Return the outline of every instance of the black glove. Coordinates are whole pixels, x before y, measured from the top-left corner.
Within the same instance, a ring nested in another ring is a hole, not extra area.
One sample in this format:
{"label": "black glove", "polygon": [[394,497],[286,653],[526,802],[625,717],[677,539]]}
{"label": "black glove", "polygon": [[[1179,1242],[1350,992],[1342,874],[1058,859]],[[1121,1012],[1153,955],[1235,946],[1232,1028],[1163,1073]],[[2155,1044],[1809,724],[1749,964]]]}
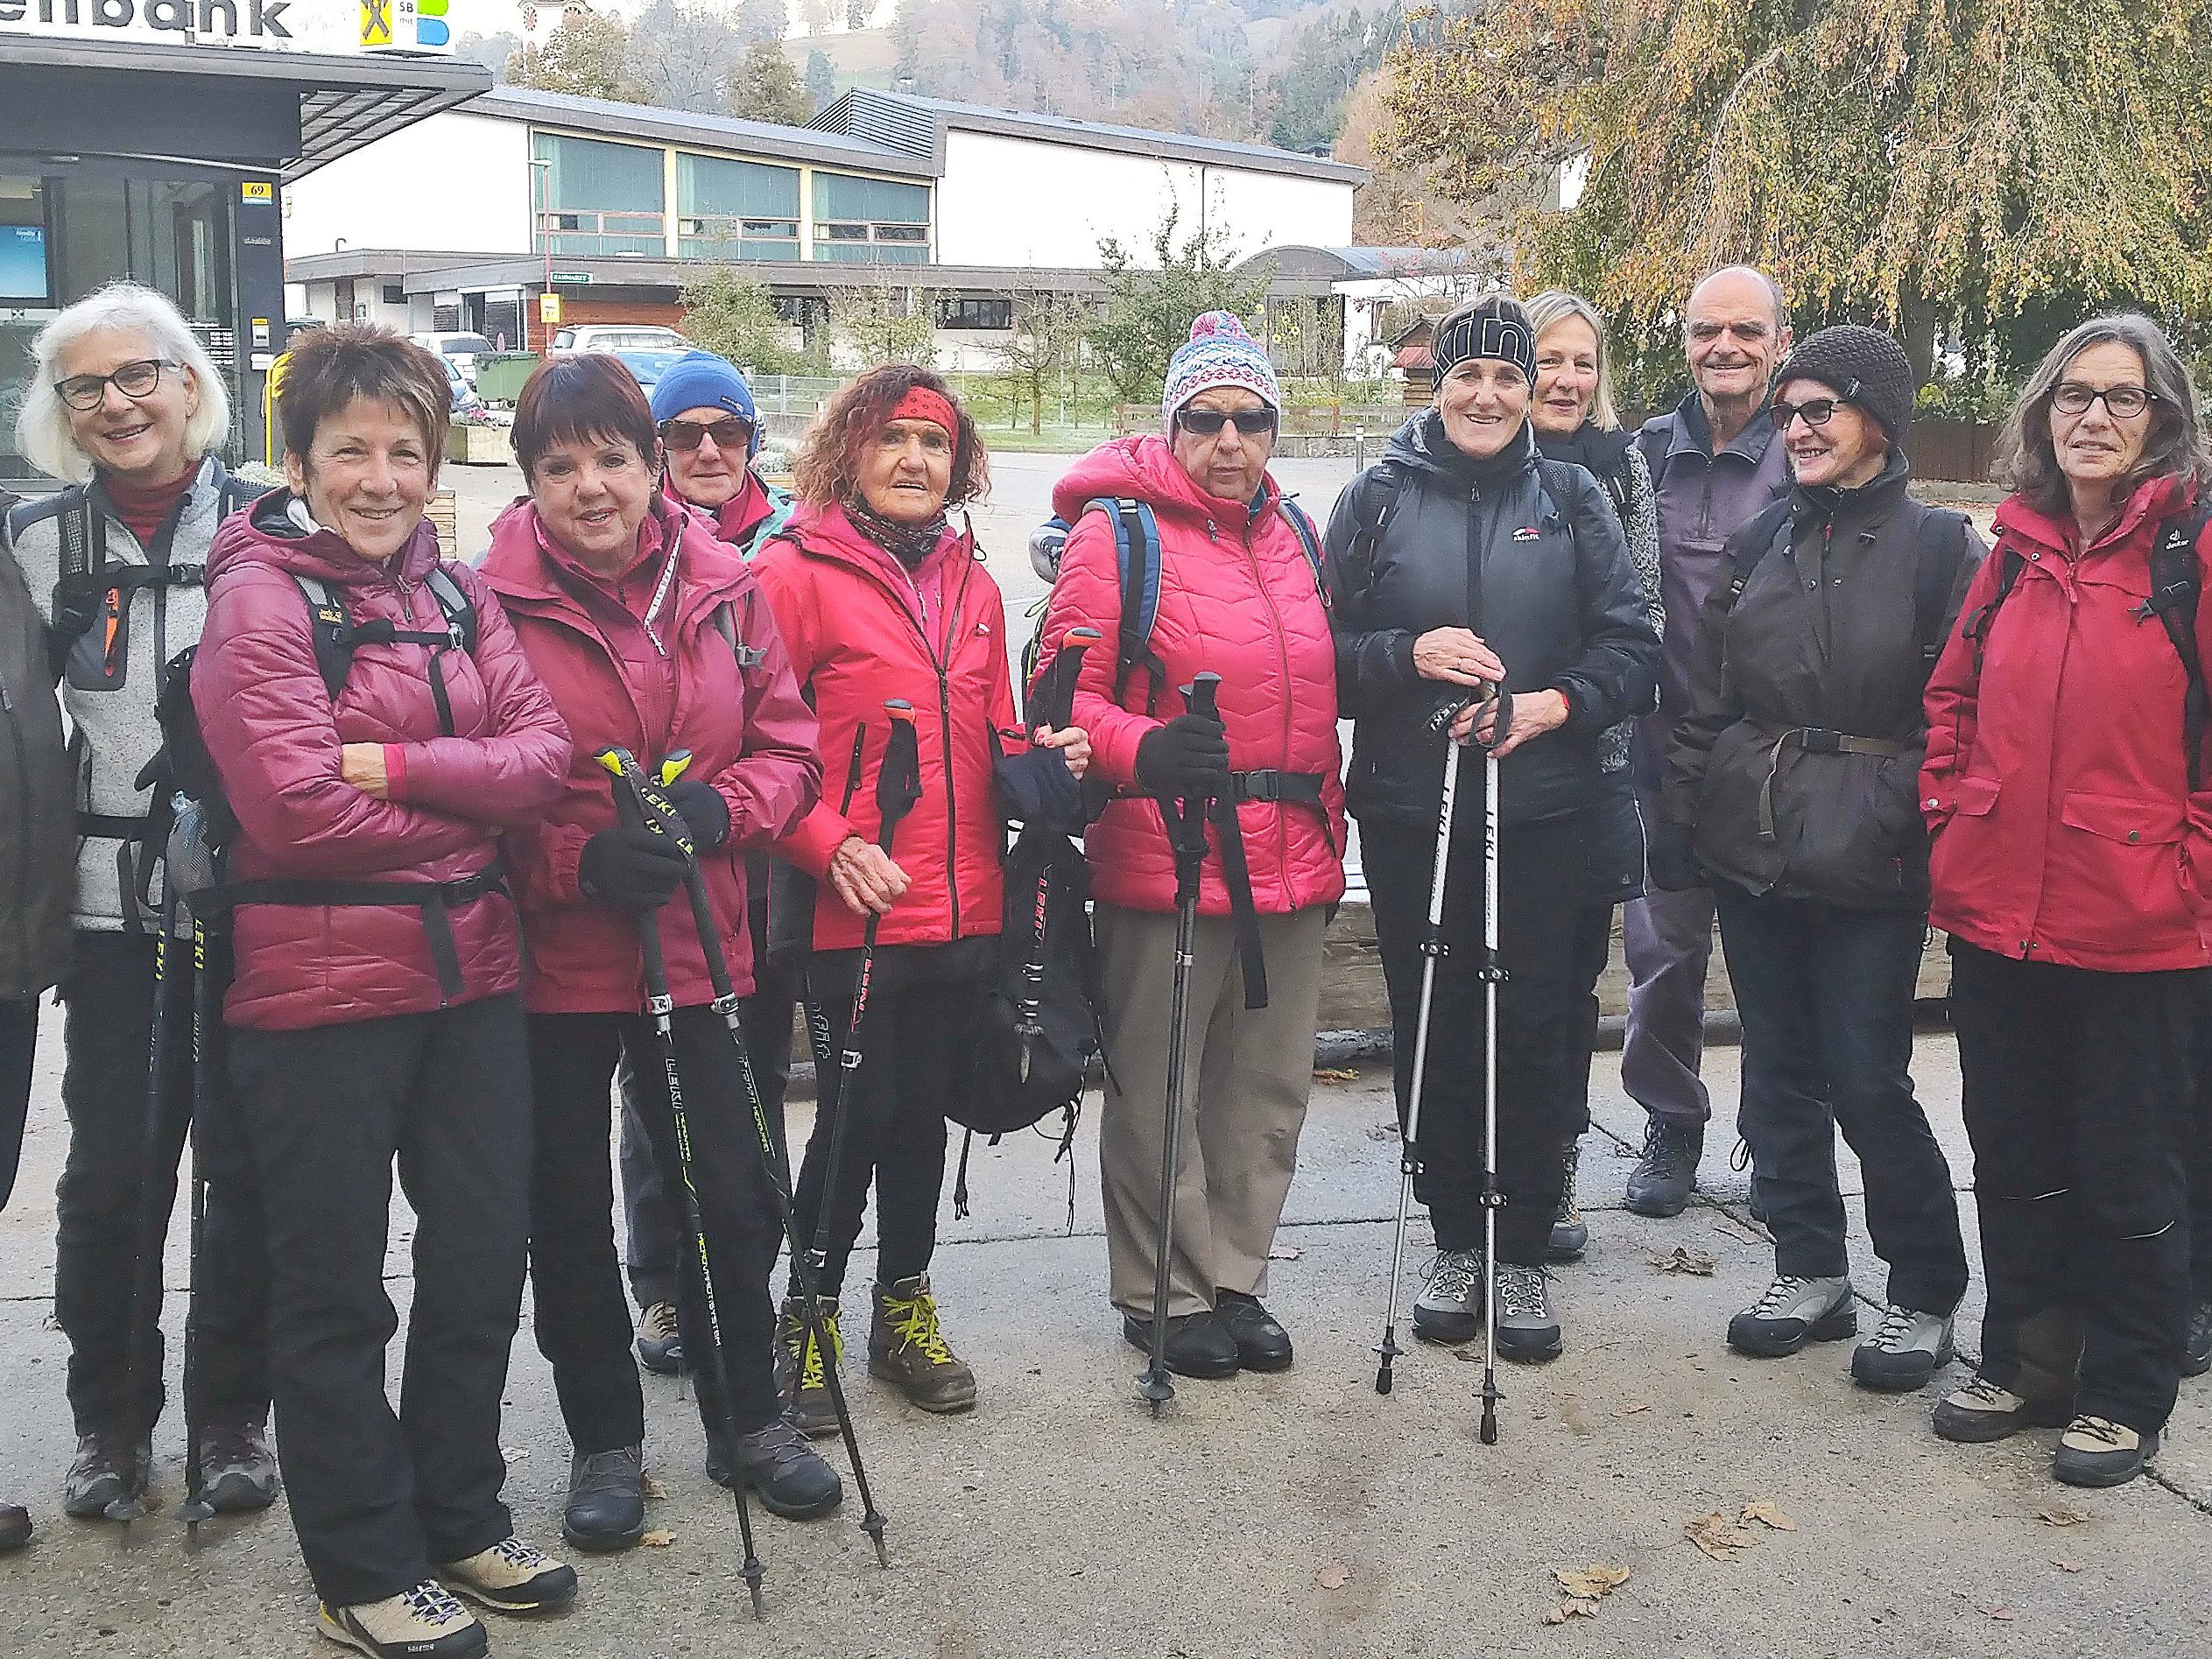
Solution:
{"label": "black glove", "polygon": [[600,831],[587,840],[579,862],[578,884],[586,896],[595,902],[636,910],[654,910],[666,904],[685,881],[688,863],[671,838],[641,826],[622,826]]}
{"label": "black glove", "polygon": [[1659,819],[1650,826],[1646,854],[1652,884],[1666,891],[1682,891],[1708,886],[1708,877],[1693,850],[1692,829],[1688,826]]}
{"label": "black glove", "polygon": [[705,851],[718,848],[728,840],[731,826],[727,804],[717,790],[703,780],[683,777],[660,791],[682,818],[697,850]]}
{"label": "black glove", "polygon": [[1229,792],[1229,754],[1223,725],[1219,720],[1186,712],[1171,719],[1140,740],[1136,756],[1136,781],[1140,790],[1150,795],[1172,798],[1225,798]]}

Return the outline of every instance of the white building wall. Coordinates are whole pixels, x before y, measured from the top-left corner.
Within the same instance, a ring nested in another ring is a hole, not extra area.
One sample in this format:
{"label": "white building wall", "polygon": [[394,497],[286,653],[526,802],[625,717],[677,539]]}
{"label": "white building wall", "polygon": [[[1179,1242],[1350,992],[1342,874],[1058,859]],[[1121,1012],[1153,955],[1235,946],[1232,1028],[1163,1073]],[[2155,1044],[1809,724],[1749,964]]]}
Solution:
{"label": "white building wall", "polygon": [[1182,161],[1167,161],[1067,144],[955,129],[947,133],[946,172],[937,194],[937,260],[956,265],[1095,268],[1103,236],[1142,250],[1172,202],[1185,228],[1221,228],[1238,255],[1286,242],[1342,246],[1351,242],[1352,185]]}
{"label": "white building wall", "polygon": [[346,248],[528,254],[533,249],[527,124],[448,110],[398,131],[284,186],[284,249],[288,258],[335,251],[342,239]]}

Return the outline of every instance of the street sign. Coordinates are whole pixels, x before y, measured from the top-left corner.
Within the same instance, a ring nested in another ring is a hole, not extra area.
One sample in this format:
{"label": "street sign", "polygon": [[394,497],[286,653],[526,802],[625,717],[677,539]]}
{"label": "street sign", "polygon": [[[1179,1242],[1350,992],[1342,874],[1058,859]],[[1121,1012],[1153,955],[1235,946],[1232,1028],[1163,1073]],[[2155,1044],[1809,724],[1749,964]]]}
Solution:
{"label": "street sign", "polygon": [[588,272],[552,271],[549,280],[554,284],[588,285],[593,281],[591,274]]}
{"label": "street sign", "polygon": [[561,297],[557,293],[548,292],[539,295],[540,320],[546,325],[554,326],[561,322]]}

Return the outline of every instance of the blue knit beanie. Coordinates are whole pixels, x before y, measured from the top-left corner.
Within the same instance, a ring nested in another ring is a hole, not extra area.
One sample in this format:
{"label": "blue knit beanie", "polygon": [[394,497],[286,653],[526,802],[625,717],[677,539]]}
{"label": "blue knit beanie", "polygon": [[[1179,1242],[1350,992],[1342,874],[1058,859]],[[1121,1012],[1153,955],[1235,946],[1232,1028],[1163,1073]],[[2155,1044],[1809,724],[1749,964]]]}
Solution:
{"label": "blue knit beanie", "polygon": [[1281,394],[1275,371],[1264,349],[1252,340],[1239,320],[1226,311],[1213,311],[1200,315],[1193,323],[1188,341],[1175,352],[1167,369],[1163,397],[1163,417],[1171,429],[1176,413],[1201,391],[1222,387],[1236,387],[1256,393],[1271,409],[1281,410]]}
{"label": "blue knit beanie", "polygon": [[679,358],[656,382],[650,398],[651,411],[657,425],[694,408],[721,407],[743,418],[752,430],[748,460],[759,450],[761,433],[754,399],[743,375],[724,358],[704,350],[694,350]]}

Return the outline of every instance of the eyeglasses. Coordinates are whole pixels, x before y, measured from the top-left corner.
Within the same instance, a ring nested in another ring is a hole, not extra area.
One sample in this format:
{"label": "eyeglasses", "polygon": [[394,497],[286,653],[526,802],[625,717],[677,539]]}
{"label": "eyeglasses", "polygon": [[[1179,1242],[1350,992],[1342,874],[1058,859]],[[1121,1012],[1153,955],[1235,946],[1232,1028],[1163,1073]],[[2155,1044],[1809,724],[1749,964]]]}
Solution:
{"label": "eyeglasses", "polygon": [[752,428],[740,418],[730,417],[703,424],[680,418],[672,418],[662,423],[658,430],[670,449],[681,452],[695,451],[705,439],[711,438],[719,450],[744,449],[750,447]]}
{"label": "eyeglasses", "polygon": [[1807,426],[1817,430],[1826,426],[1840,405],[1840,399],[1815,399],[1794,404],[1777,400],[1772,406],[1773,426],[1778,432],[1786,432],[1793,420],[1802,418]]}
{"label": "eyeglasses", "polygon": [[2067,381],[2060,383],[2052,394],[2052,408],[2072,416],[2085,413],[2093,404],[2102,399],[2109,414],[2115,419],[2128,419],[2141,414],[2153,402],[2158,401],[2157,395],[2140,386],[2126,383],[2100,390],[2081,382]]}
{"label": "eyeglasses", "polygon": [[1754,320],[1732,321],[1725,323],[1707,320],[1701,320],[1688,324],[1685,331],[1688,337],[1701,343],[1716,340],[1723,332],[1742,341],[1757,342],[1767,338],[1772,331],[1769,324]]}
{"label": "eyeglasses", "polygon": [[57,394],[68,407],[83,412],[97,409],[103,402],[107,387],[111,383],[127,398],[137,399],[153,393],[164,368],[180,372],[185,365],[171,360],[151,358],[126,362],[108,375],[80,375],[53,383]]}
{"label": "eyeglasses", "polygon": [[1272,432],[1278,424],[1277,413],[1270,408],[1234,411],[1188,409],[1178,411],[1176,418],[1178,424],[1194,435],[1213,436],[1219,433],[1225,424],[1233,423],[1237,432],[1244,436],[1256,436]]}

